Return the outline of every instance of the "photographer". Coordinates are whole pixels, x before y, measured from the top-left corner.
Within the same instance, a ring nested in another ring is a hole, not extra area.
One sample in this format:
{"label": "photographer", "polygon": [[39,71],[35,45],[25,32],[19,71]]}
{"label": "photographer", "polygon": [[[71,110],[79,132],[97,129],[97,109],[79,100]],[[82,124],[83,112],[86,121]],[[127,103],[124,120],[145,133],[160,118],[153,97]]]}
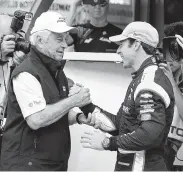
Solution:
{"label": "photographer", "polygon": [[12,40],[10,40],[15,38],[15,36],[11,34],[10,35],[10,31],[11,17],[7,15],[0,15],[0,24],[1,22],[0,31],[0,70],[0,118],[1,122],[2,122],[6,104],[7,92],[7,87],[10,75],[10,68],[12,64],[11,59],[8,55],[10,53],[14,52],[15,44],[16,43]]}
{"label": "photographer", "polygon": [[6,93],[5,92],[5,87],[9,79],[10,71],[11,62],[8,61],[9,58],[11,58],[7,56],[8,53],[12,53],[14,50],[15,46],[15,42],[10,40],[12,38],[14,38],[14,35],[8,35],[4,36],[1,42],[0,47],[0,52],[1,56],[0,61],[0,100],[1,116],[2,114],[2,110],[4,110],[4,98]]}
{"label": "photographer", "polygon": [[176,155],[183,141],[183,137],[177,134],[177,129],[183,129],[183,105],[182,107],[183,99],[183,67],[183,48],[182,44],[183,38],[182,39],[183,33],[183,22],[178,22],[170,24],[165,28],[165,35],[166,37],[164,38],[163,45],[164,57],[167,62],[167,65],[166,63],[162,63],[160,64],[160,68],[162,68],[164,72],[169,79],[173,87],[174,94],[175,98],[175,105],[173,120],[168,137],[167,142],[167,144],[165,148],[165,155],[169,169],[171,171],[175,170],[173,165],[175,158]]}
{"label": "photographer", "polygon": [[0,21],[1,25],[0,30],[0,74],[0,115],[1,123],[3,120],[3,118],[6,106],[7,98],[7,94],[9,81],[10,75],[14,67],[18,65],[23,61],[25,57],[23,52],[19,51],[14,52],[15,50],[16,45],[15,40],[15,36],[12,32],[11,25],[12,21],[12,17],[8,15],[0,15]]}

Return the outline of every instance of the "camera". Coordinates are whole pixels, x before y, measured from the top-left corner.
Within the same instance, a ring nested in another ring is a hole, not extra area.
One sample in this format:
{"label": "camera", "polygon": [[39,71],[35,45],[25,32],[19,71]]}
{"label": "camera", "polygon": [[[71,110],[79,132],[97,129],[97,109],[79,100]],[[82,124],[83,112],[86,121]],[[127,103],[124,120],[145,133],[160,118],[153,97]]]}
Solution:
{"label": "camera", "polygon": [[29,53],[31,45],[29,41],[26,41],[23,35],[21,34],[24,33],[21,29],[22,29],[24,22],[24,20],[28,20],[31,21],[33,16],[33,14],[32,13],[20,10],[18,10],[14,12],[14,16],[12,20],[10,28],[11,28],[13,33],[15,34],[15,50],[13,51],[21,51],[25,53],[25,54]]}
{"label": "camera", "polygon": [[158,64],[163,63],[167,63],[167,62],[164,55],[163,54],[163,48],[161,47],[157,47],[155,51],[154,57],[155,57],[157,65]]}
{"label": "camera", "polygon": [[174,36],[169,36],[164,38],[163,39],[163,55],[165,60],[169,57],[174,61],[180,61],[183,56],[183,51],[181,47],[176,40],[176,37]]}

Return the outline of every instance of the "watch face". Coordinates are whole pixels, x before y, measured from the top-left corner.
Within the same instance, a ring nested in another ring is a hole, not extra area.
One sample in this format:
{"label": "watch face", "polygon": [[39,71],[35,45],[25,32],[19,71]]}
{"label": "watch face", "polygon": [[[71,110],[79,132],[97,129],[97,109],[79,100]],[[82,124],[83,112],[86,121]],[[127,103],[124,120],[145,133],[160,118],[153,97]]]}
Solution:
{"label": "watch face", "polygon": [[102,145],[104,149],[108,148],[110,143],[110,139],[107,137],[103,140]]}

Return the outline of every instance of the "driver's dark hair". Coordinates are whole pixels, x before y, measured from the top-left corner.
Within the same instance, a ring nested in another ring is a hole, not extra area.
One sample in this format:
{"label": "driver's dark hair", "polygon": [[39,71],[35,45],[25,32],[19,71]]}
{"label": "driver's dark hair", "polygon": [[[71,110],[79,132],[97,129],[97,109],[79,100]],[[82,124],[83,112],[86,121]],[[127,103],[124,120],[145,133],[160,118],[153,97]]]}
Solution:
{"label": "driver's dark hair", "polygon": [[[154,55],[156,49],[153,47],[143,42],[141,42],[142,47],[143,49],[146,53],[146,54],[150,55]],[[131,46],[135,41],[136,40],[132,38],[128,38],[128,39],[130,43]]]}

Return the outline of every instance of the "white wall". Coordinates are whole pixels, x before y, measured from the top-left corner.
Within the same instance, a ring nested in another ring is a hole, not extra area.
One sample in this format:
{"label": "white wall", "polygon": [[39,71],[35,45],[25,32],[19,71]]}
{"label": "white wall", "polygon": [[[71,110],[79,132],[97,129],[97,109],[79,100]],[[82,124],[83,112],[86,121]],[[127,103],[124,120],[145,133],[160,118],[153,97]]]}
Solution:
{"label": "white wall", "polygon": [[[67,62],[65,69],[66,75],[75,81],[81,83],[86,87],[90,88],[93,102],[108,111],[112,113],[116,114],[124,98],[126,91],[128,85],[131,80],[130,75],[131,71],[123,69],[122,64],[118,64],[110,62]],[[104,151],[99,151],[81,148],[80,142],[81,134],[86,130],[92,130],[92,128],[88,126],[84,125],[76,125],[70,127],[71,131],[72,148],[69,163],[69,170],[95,171],[99,170],[100,171],[113,171],[115,163],[116,157],[116,152]]]}

